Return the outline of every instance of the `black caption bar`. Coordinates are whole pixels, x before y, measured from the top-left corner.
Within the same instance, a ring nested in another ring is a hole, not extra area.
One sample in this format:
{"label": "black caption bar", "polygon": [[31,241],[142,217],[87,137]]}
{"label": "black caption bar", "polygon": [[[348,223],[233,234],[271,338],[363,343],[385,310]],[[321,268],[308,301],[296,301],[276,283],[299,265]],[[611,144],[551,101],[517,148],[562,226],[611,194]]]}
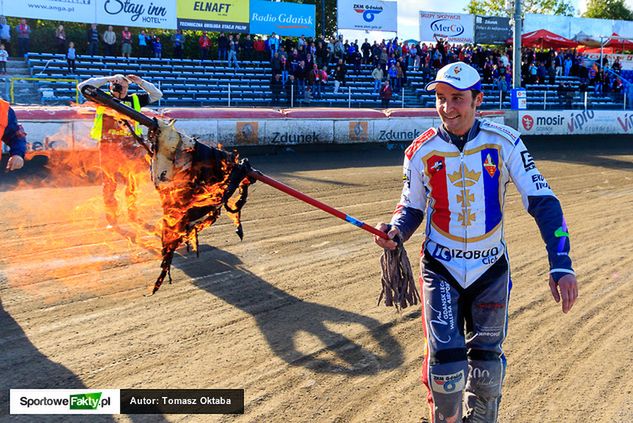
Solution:
{"label": "black caption bar", "polygon": [[120,414],[244,414],[244,389],[120,389]]}

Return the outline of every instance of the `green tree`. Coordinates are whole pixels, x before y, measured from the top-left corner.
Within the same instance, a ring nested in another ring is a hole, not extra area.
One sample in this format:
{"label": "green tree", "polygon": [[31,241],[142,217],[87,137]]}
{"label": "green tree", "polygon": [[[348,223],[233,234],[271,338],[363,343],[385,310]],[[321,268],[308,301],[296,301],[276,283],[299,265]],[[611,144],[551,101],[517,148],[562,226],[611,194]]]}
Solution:
{"label": "green tree", "polygon": [[627,6],[624,0],[588,0],[587,9],[582,16],[588,18],[614,19],[617,20],[633,20],[633,12]]}
{"label": "green tree", "polygon": [[[522,13],[547,14],[572,16],[575,11],[569,0],[522,0]],[[506,9],[506,0],[471,0],[464,10],[468,13],[487,16],[504,16],[508,17],[512,15],[514,9],[510,0]],[[600,0],[591,0],[594,1],[602,1]]]}

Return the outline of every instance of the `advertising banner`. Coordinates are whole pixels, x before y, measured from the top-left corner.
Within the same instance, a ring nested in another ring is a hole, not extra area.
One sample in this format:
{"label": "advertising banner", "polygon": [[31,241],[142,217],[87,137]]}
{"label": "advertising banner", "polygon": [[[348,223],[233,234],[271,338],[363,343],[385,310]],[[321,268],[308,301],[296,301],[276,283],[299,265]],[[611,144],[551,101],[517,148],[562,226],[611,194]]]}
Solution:
{"label": "advertising banner", "polygon": [[63,1],[57,0],[31,0],[24,2],[17,0],[3,0],[1,14],[5,16],[16,17],[31,19],[58,20],[77,22],[91,23],[96,22],[96,7],[95,0],[67,0]]}
{"label": "advertising banner", "polygon": [[133,3],[123,0],[97,0],[97,23],[101,24],[134,27],[172,29],[176,29],[176,0],[153,0],[150,2],[143,2]]}
{"label": "advertising banner", "polygon": [[307,5],[292,3],[281,3],[259,0],[251,0],[250,5],[250,32],[254,34],[271,34],[274,32],[279,35],[286,36],[294,36],[298,37],[302,35],[309,37],[315,37],[315,5]]}
{"label": "advertising banner", "polygon": [[186,0],[177,0],[177,25],[179,29],[221,32],[231,32],[250,33],[249,22],[249,8],[250,2],[247,0],[218,0],[208,1]]}
{"label": "advertising banner", "polygon": [[497,17],[475,16],[475,23],[474,31],[475,37],[475,43],[480,44],[505,44],[506,40],[512,37],[512,30],[510,26],[510,19],[505,17]]}
{"label": "advertising banner", "polygon": [[464,44],[467,43],[471,44],[474,43],[474,15],[448,13],[419,11],[420,33],[420,41],[425,42],[431,42],[435,41],[436,37],[452,43]]}
{"label": "advertising banner", "polygon": [[519,111],[519,131],[525,135],[563,135],[586,134],[628,134],[633,133],[633,113],[624,111],[592,110],[540,111]]}
{"label": "advertising banner", "polygon": [[337,21],[339,29],[366,30],[376,31],[397,32],[397,1],[362,0],[338,0],[337,7]]}
{"label": "advertising banner", "polygon": [[[633,70],[633,54],[603,54],[603,58],[607,58],[611,66],[615,62],[616,58],[618,58],[623,70]],[[585,53],[582,55],[593,61],[599,63],[600,59],[600,53],[598,52],[596,53]]]}

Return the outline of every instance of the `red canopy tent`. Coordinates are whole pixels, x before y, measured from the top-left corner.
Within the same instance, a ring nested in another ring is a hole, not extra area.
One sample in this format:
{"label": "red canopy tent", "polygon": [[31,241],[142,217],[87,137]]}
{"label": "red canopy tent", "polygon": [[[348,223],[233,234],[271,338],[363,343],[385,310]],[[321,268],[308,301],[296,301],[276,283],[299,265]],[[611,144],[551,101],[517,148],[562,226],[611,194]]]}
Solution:
{"label": "red canopy tent", "polygon": [[522,46],[526,47],[549,48],[573,48],[578,46],[578,43],[574,41],[561,36],[544,29],[541,29],[536,31],[530,32],[522,35],[521,40]]}
{"label": "red canopy tent", "polygon": [[[611,47],[618,50],[622,51],[627,50],[633,50],[633,41],[629,40],[615,38],[611,38],[604,46],[605,47]],[[614,33],[613,32],[612,37],[619,37],[618,33]]]}

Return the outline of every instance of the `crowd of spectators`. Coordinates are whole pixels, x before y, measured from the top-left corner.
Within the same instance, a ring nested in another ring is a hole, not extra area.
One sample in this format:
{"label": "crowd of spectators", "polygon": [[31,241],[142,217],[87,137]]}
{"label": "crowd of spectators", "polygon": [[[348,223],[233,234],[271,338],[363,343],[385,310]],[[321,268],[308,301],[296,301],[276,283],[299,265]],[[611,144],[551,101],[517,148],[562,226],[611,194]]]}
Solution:
{"label": "crowd of spectators", "polygon": [[[302,99],[323,98],[326,86],[331,85],[333,94],[345,87],[348,73],[360,74],[363,64],[371,67],[372,92],[384,102],[385,92],[389,98],[410,84],[406,75],[412,71],[420,72],[424,83],[433,79],[438,69],[454,61],[462,61],[478,69],[485,84],[489,84],[505,98],[512,85],[512,49],[505,46],[491,47],[453,44],[438,38],[432,43],[401,42],[398,38],[369,42],[367,38],[362,42],[345,40],[341,37],[282,37],[274,33],[268,36],[218,33],[186,34],[179,30],[165,38],[170,45],[169,53],[176,58],[184,58],[187,37],[192,37],[198,51],[197,57],[191,57],[202,61],[213,59],[226,62],[226,66],[238,71],[242,61],[269,61],[271,69],[270,85],[273,98],[278,99],[283,92],[288,102],[291,96]],[[522,87],[528,84],[556,84],[556,76],[574,76],[580,78],[582,91],[592,87],[595,93],[620,93],[623,89],[623,81],[619,75],[621,68],[620,62],[588,63],[585,57],[574,50],[537,50],[523,47],[521,62]],[[78,53],[74,45],[85,42],[87,54],[118,56],[129,58],[134,56],[162,58],[164,54],[163,42],[159,36],[144,30],[135,35],[126,27],[116,33],[111,25],[104,30],[92,24],[87,28],[84,40],[69,40],[62,24],[57,27],[54,34],[57,53],[66,55],[69,73],[76,73],[75,63]],[[31,28],[24,18],[14,29],[10,28],[5,17],[0,16],[0,59],[0,73],[4,56],[11,56],[11,30],[18,40],[17,55],[22,56],[29,51]],[[558,85],[558,92],[563,94],[572,90],[564,84]]]}

